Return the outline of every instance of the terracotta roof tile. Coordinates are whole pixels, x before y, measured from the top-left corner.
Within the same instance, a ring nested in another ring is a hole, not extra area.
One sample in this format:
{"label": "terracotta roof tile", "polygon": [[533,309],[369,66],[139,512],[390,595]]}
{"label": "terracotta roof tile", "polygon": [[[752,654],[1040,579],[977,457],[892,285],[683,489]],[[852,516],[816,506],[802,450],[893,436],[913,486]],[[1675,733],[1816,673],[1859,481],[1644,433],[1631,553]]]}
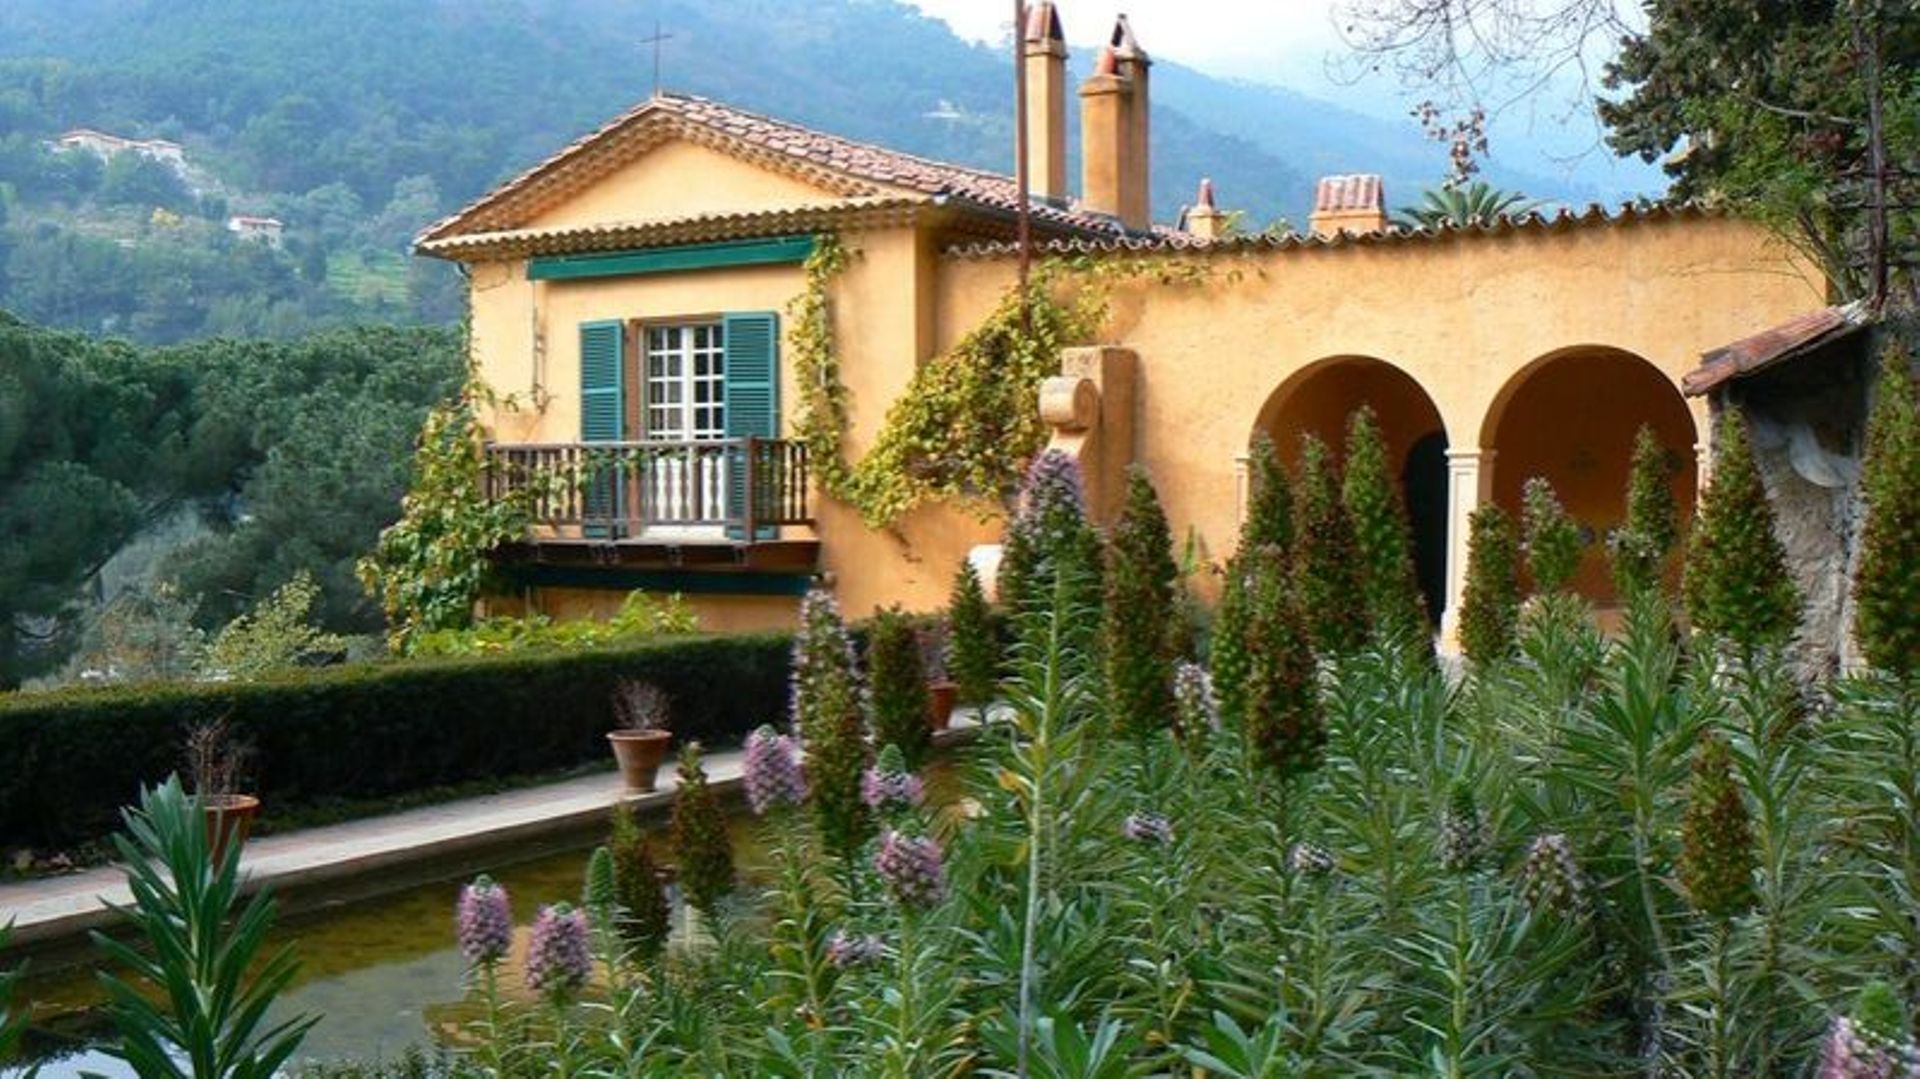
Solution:
{"label": "terracotta roof tile", "polygon": [[1687,396],[1700,396],[1729,381],[1741,378],[1799,356],[1865,328],[1870,323],[1869,312],[1863,301],[1826,307],[1797,316],[1781,324],[1704,353],[1701,364],[1682,378],[1682,389]]}

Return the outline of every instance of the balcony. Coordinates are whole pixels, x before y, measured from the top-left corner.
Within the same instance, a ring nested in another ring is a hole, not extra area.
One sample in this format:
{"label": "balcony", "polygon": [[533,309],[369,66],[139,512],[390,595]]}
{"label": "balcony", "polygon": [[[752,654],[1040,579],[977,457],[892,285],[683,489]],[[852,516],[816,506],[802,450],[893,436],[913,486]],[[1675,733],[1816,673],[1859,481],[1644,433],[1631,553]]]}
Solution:
{"label": "balcony", "polygon": [[817,563],[806,446],[783,439],[739,438],[707,441],[633,441],[486,445],[486,493],[494,500],[517,494],[530,498],[534,525],[526,540],[500,551],[502,561],[560,565],[728,571],[810,572]]}

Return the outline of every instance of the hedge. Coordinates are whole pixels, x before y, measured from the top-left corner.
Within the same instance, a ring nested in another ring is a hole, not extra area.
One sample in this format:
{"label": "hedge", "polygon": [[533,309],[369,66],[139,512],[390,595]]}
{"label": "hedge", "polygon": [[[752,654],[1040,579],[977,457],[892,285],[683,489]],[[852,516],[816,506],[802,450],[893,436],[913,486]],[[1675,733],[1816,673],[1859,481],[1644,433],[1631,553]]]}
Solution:
{"label": "hedge", "polygon": [[133,801],[140,786],[181,770],[184,733],[194,722],[225,717],[251,754],[244,774],[268,814],[480,780],[520,777],[610,759],[604,735],[611,728],[611,689],[624,677],[653,681],[673,696],[675,736],[726,745],[763,722],[779,722],[786,712],[790,636],[783,634],[675,637],[588,650],[525,652],[495,656],[369,663],[296,672],[256,683],[174,683],[78,689],[0,696],[0,847],[59,847],[100,837],[118,825],[117,809]]}

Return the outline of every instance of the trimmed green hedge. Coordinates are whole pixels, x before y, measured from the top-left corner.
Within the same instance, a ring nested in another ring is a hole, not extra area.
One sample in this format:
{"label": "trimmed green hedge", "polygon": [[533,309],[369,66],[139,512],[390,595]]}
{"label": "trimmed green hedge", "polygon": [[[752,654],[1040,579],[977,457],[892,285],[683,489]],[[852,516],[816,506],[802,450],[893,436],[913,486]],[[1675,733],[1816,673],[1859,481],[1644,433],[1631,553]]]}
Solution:
{"label": "trimmed green hedge", "polygon": [[102,836],[118,825],[117,808],[133,801],[139,787],[181,769],[184,732],[196,721],[225,717],[252,753],[244,773],[268,814],[349,800],[379,798],[442,785],[540,773],[610,758],[604,735],[611,727],[610,691],[624,677],[653,681],[675,700],[675,736],[717,744],[735,742],[760,723],[780,722],[786,713],[790,635],[764,634],[668,638],[625,646],[467,658],[387,662],[318,669],[247,684],[168,683],[0,696],[0,846],[57,847]]}

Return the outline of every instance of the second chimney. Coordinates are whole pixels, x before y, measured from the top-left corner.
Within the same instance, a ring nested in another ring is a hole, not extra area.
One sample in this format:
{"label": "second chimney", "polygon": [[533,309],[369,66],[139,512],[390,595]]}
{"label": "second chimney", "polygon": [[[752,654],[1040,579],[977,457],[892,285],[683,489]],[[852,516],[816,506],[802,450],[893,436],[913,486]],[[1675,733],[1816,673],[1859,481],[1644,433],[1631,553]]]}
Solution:
{"label": "second chimney", "polygon": [[1043,0],[1031,9],[1023,36],[1023,55],[1027,84],[1026,110],[1029,174],[1033,193],[1040,198],[1063,200],[1068,197],[1066,143],[1066,66],[1067,50],[1057,9],[1053,3]]}
{"label": "second chimney", "polygon": [[1123,181],[1125,188],[1121,217],[1130,228],[1147,229],[1151,224],[1150,173],[1151,161],[1150,128],[1150,58],[1137,42],[1126,15],[1118,15],[1109,39],[1116,56],[1118,73],[1129,80],[1132,88],[1128,119],[1130,156],[1127,166],[1130,175]]}
{"label": "second chimney", "polygon": [[1142,201],[1132,192],[1136,179],[1131,112],[1134,84],[1119,72],[1115,50],[1109,45],[1100,51],[1092,73],[1079,87],[1082,115],[1082,198],[1088,209],[1116,218],[1129,230],[1144,230],[1148,222],[1136,213]]}
{"label": "second chimney", "polygon": [[1373,174],[1355,174],[1324,177],[1318,182],[1314,209],[1310,219],[1310,232],[1331,238],[1343,232],[1358,235],[1385,232],[1388,225],[1381,176]]}

